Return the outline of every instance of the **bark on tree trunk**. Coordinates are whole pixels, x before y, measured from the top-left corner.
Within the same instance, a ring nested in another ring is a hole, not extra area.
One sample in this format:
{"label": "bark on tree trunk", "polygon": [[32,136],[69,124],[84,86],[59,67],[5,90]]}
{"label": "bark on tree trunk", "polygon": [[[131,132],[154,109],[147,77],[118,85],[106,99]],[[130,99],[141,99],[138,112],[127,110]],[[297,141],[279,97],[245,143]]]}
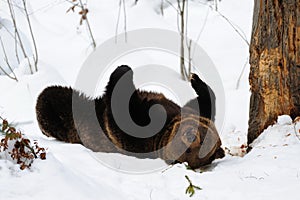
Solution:
{"label": "bark on tree trunk", "polygon": [[300,81],[300,0],[255,0],[252,34],[250,49],[250,64],[251,66],[249,80],[252,94],[250,101],[249,127],[248,132],[248,144],[252,143],[266,127],[275,122],[278,115],[287,114],[294,118],[300,115],[300,89],[299,85]]}

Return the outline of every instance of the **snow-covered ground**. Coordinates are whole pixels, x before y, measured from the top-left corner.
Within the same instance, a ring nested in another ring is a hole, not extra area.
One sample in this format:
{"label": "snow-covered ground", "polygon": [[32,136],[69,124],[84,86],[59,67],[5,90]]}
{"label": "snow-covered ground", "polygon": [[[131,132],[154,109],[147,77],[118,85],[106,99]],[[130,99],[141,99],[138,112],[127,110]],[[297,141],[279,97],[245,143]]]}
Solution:
{"label": "snow-covered ground", "polygon": [[[38,140],[40,146],[47,147],[47,160],[36,160],[30,170],[21,171],[17,165],[6,159],[0,159],[0,199],[108,199],[231,199],[297,199],[300,182],[300,125],[290,121],[288,116],[279,118],[278,123],[266,129],[253,144],[253,149],[243,157],[235,156],[243,154],[241,146],[246,144],[246,139],[249,105],[248,64],[237,89],[236,87],[239,77],[248,58],[248,47],[246,43],[220,14],[229,19],[243,33],[249,42],[251,33],[253,0],[222,0],[219,4],[219,14],[201,0],[190,1],[189,6],[189,37],[197,41],[213,61],[222,79],[226,98],[226,114],[223,126],[219,129],[224,148],[228,149],[226,157],[216,161],[203,172],[187,170],[183,164],[178,164],[169,168],[136,174],[125,172],[108,167],[97,160],[99,156],[80,145],[68,144],[43,136],[37,125],[34,107],[37,96],[47,85],[74,85],[79,71],[92,50],[86,26],[79,26],[80,17],[77,12],[65,12],[72,5],[64,0],[31,0],[28,6],[39,53],[39,71],[33,75],[28,74],[28,67],[25,61],[15,68],[15,73],[20,82],[13,81],[5,76],[0,76],[0,114],[17,125],[28,138]],[[139,0],[138,4],[134,6],[134,0],[126,0],[126,11],[127,27],[128,31],[144,28],[156,28],[177,31],[176,11],[170,5],[164,9],[164,16],[160,15],[160,0]],[[88,0],[88,17],[98,46],[115,35],[119,6],[119,0]],[[142,161],[141,160],[120,155],[100,154],[118,167],[123,159],[133,163]],[[0,1],[0,23],[10,24],[8,8],[4,1]],[[185,175],[189,176],[194,185],[200,186],[202,190],[197,191],[192,198],[184,193],[188,185]],[[21,11],[16,13],[20,20],[19,26],[25,36],[30,41],[25,19]],[[166,60],[146,51],[145,57],[153,60]],[[6,39],[4,43],[9,49],[15,41]],[[122,13],[118,33],[123,31],[123,17]],[[132,63],[127,63],[134,65],[144,60],[139,57]],[[144,163],[161,162],[160,160],[145,160]],[[32,47],[27,47],[30,56],[33,52]],[[0,37],[4,31],[0,24]]]}

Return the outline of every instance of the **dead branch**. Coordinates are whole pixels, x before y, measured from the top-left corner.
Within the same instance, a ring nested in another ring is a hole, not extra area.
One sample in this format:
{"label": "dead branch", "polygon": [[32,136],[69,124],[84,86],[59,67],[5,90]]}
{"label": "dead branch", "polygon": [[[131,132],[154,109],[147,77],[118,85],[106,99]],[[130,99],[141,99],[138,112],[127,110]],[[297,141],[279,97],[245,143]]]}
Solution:
{"label": "dead branch", "polygon": [[188,79],[188,75],[186,70],[184,56],[185,55],[184,48],[185,30],[185,12],[186,0],[184,0],[182,1],[182,5],[180,5],[180,0],[177,0],[177,4],[180,15],[181,22],[180,27],[181,44],[180,51],[180,67],[181,75],[183,80],[187,80]]}
{"label": "dead branch", "polygon": [[126,7],[125,0],[123,0],[123,5],[124,19],[124,25],[125,37],[125,41],[127,41],[127,22]]}
{"label": "dead branch", "polygon": [[88,28],[88,30],[90,35],[91,41],[92,39],[92,43],[94,50],[96,47],[96,42],[93,35],[92,31],[87,15],[88,9],[86,8],[85,7],[83,3],[82,4],[82,0],[78,0],[80,4],[80,6],[82,10],[82,11],[86,10],[86,14],[84,15],[82,15],[82,19],[84,19],[84,21],[85,21]]}
{"label": "dead branch", "polygon": [[161,0],[161,3],[160,8],[162,16],[164,16],[164,0]]}
{"label": "dead branch", "polygon": [[229,24],[235,31],[245,42],[249,47],[250,45],[250,44],[247,39],[245,33],[242,32],[244,31],[240,30],[242,29],[238,30],[237,26],[232,23],[231,20],[230,20],[217,10],[216,11],[222,18],[226,20]]}
{"label": "dead branch", "polygon": [[1,72],[2,70],[4,74],[10,78],[14,80],[18,81],[18,80],[9,62],[5,48],[1,37],[0,36],[0,41],[4,55],[4,58],[7,65],[10,70],[14,76],[13,77],[11,76],[0,66]]}
{"label": "dead branch", "polygon": [[236,90],[239,89],[240,83],[240,81],[245,71],[246,67],[249,62],[249,57],[247,57],[247,59],[245,63],[241,72],[237,81],[236,88]]}
{"label": "dead branch", "polygon": [[25,14],[29,28],[33,44],[35,52],[35,54],[33,58],[34,60],[35,70],[37,73],[38,69],[37,65],[38,63],[38,54],[37,47],[35,39],[33,32],[31,23],[28,12],[26,4],[26,0],[22,0],[24,8]]}
{"label": "dead branch", "polygon": [[72,4],[72,5],[67,11],[68,13],[71,9],[74,13],[76,7],[80,8],[79,16],[80,15],[81,15],[80,24],[81,26],[84,20],[86,23],[87,28],[89,33],[93,48],[95,51],[96,46],[96,42],[94,38],[92,30],[88,19],[87,15],[89,11],[85,6],[82,1],[83,0],[78,0],[79,3],[77,3],[77,0],[66,0],[66,2],[68,2]]}
{"label": "dead branch", "polygon": [[32,66],[25,50],[20,34],[17,27],[18,27],[17,25],[15,16],[13,8],[11,1],[12,0],[7,0],[8,5],[12,21],[13,21],[14,29],[15,29],[15,33],[19,42],[19,44],[23,53],[24,58],[28,58],[27,59],[31,73],[32,75],[33,73]]}
{"label": "dead branch", "polygon": [[123,0],[119,0],[119,7],[117,21],[115,35],[115,41],[117,44],[117,38],[120,21],[122,8],[123,5],[124,19],[124,25],[125,39],[126,43],[127,41],[127,21],[126,8],[125,1]]}

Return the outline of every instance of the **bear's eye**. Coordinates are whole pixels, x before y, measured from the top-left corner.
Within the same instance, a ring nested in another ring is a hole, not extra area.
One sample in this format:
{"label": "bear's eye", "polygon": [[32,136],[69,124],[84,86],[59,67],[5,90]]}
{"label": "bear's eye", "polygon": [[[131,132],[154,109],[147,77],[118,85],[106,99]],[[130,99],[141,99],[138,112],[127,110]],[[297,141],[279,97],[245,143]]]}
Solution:
{"label": "bear's eye", "polygon": [[196,139],[196,134],[195,136],[194,132],[192,128],[190,128],[184,133],[186,134],[184,134],[186,139],[188,143],[191,143],[195,141]]}
{"label": "bear's eye", "polygon": [[186,151],[186,153],[191,153],[191,148],[188,148]]}

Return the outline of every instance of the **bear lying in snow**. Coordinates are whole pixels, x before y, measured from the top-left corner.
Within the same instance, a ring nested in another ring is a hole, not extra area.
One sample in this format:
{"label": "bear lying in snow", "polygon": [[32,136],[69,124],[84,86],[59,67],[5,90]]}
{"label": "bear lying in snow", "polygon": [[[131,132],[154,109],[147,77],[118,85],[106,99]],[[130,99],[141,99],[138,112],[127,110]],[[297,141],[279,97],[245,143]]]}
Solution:
{"label": "bear lying in snow", "polygon": [[[59,140],[71,143],[79,143],[96,152],[105,152],[120,153],[141,158],[160,158],[164,160],[169,164],[187,162],[191,168],[198,168],[201,166],[209,164],[215,159],[224,157],[224,152],[221,146],[221,141],[213,122],[215,117],[215,98],[212,91],[196,74],[192,74],[191,83],[198,96],[190,101],[182,108],[170,100],[167,99],[163,94],[143,91],[136,89],[133,82],[133,71],[127,66],[119,66],[111,75],[104,95],[94,99],[88,98],[76,91],[70,88],[57,86],[48,87],[39,95],[36,106],[37,119],[41,130],[47,136],[54,137]],[[129,111],[131,120],[138,126],[129,127],[136,135],[141,134],[143,137],[136,137],[126,131],[116,122],[115,113],[123,114]],[[134,91],[124,111],[124,105],[113,106],[114,113],[112,109],[112,101],[113,92],[118,83],[122,78],[121,90],[118,90],[118,101],[123,101],[123,91]],[[151,116],[158,117],[163,114],[166,114],[165,122],[162,128],[154,135],[151,133],[152,129],[147,126],[151,121]],[[142,134],[136,127],[140,128],[144,127]],[[161,107],[150,108],[158,103]]]}

